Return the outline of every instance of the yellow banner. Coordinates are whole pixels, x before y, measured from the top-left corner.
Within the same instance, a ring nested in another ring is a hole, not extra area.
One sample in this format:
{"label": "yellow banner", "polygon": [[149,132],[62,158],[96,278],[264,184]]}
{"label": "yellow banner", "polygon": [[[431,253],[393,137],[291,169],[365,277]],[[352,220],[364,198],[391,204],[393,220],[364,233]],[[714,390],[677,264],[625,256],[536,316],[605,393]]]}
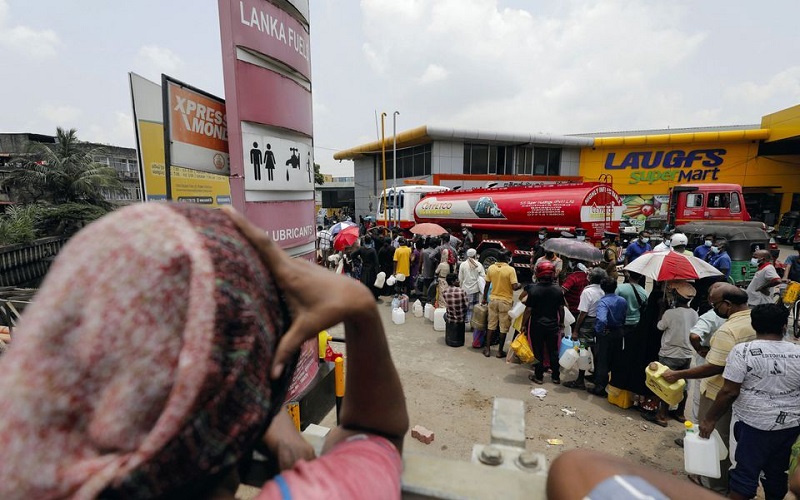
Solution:
{"label": "yellow banner", "polygon": [[[215,207],[231,204],[229,177],[174,166],[171,168],[172,194],[174,201],[198,203]],[[141,143],[146,201],[164,201],[166,197],[166,188],[164,168],[164,141],[162,124],[139,120],[139,131]]]}

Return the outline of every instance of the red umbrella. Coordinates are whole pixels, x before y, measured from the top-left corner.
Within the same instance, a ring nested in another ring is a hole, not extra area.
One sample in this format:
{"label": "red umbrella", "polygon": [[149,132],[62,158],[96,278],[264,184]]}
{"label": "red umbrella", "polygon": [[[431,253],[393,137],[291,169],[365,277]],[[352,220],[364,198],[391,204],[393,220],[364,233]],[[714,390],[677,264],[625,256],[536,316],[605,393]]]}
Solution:
{"label": "red umbrella", "polygon": [[670,250],[648,252],[640,256],[633,262],[627,265],[624,269],[649,277],[657,281],[689,279],[698,279],[711,276],[720,276],[721,272],[708,263],[695,257]]}
{"label": "red umbrella", "polygon": [[333,243],[334,249],[341,251],[357,242],[359,238],[359,228],[356,226],[350,226],[341,230],[336,236]]}

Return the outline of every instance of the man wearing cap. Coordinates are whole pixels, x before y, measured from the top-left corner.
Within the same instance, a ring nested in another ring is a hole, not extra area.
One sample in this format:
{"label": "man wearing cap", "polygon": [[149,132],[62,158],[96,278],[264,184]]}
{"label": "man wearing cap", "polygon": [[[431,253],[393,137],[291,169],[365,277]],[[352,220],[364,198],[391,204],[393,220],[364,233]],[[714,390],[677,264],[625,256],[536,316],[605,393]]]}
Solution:
{"label": "man wearing cap", "polygon": [[605,231],[603,240],[601,242],[601,248],[603,251],[603,263],[599,266],[604,269],[609,277],[614,280],[618,280],[617,264],[619,256],[619,248],[616,243],[617,234],[609,231]]}
{"label": "man wearing cap", "polygon": [[[690,366],[694,350],[690,341],[690,330],[698,321],[698,313],[689,307],[689,303],[696,295],[695,287],[684,281],[670,283],[674,304],[674,308],[662,312],[662,316],[657,325],[658,330],[662,331],[661,347],[659,351],[659,361],[671,370],[687,370]],[[669,405],[662,401],[656,415],[647,413],[642,415],[648,420],[662,427],[667,427],[667,414]],[[671,416],[680,423],[685,422],[684,412],[686,400],[685,395],[675,412],[671,412]]]}
{"label": "man wearing cap", "polygon": [[681,233],[674,233],[671,237],[670,244],[672,251],[682,254],[687,255],[693,255],[691,251],[687,250],[688,238],[685,234]]}
{"label": "man wearing cap", "polygon": [[459,265],[458,279],[461,287],[467,295],[468,303],[468,308],[466,314],[466,323],[470,325],[474,305],[480,301],[481,293],[481,280],[485,280],[486,274],[483,266],[476,258],[476,250],[470,247],[466,253],[467,259]]}

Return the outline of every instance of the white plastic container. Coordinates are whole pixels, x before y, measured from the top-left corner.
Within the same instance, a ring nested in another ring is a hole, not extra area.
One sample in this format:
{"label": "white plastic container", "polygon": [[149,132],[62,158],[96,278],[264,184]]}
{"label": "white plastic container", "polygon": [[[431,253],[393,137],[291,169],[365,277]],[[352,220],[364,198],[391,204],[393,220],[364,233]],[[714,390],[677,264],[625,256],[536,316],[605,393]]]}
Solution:
{"label": "white plastic container", "polygon": [[524,313],[525,307],[526,307],[524,303],[518,301],[517,300],[507,314],[513,319],[515,319]]}
{"label": "white plastic container", "polygon": [[386,285],[391,286],[392,286],[396,283],[396,279],[393,274],[386,279]]}
{"label": "white plastic container", "polygon": [[400,325],[405,323],[405,312],[399,307],[392,310],[392,320],[394,324]]}
{"label": "white plastic container", "polygon": [[446,327],[445,321],[445,317],[446,309],[444,308],[437,308],[434,310],[433,325],[435,331],[445,331]]}
{"label": "white plastic container", "polygon": [[385,283],[386,279],[386,275],[385,272],[381,272],[377,274],[376,279],[373,285],[374,287],[379,289],[383,287]]}
{"label": "white plastic container", "polygon": [[577,349],[572,348],[565,351],[559,360],[560,366],[565,370],[570,370],[576,367],[579,360],[579,353]]}
{"label": "white plastic container", "polygon": [[418,299],[413,303],[412,307],[412,311],[414,316],[420,318],[418,317],[423,317],[424,313],[424,309],[419,299]]}
{"label": "white plastic container", "polygon": [[435,308],[434,307],[431,303],[427,303],[424,307],[424,318],[430,321],[434,321],[434,312]]}
{"label": "white plastic container", "polygon": [[583,348],[579,350],[578,369],[580,370],[589,371],[593,371],[593,358],[590,350]]}
{"label": "white plastic container", "polygon": [[397,273],[395,276],[396,281],[401,283],[405,281],[406,280],[406,276],[402,273]]}
{"label": "white plastic container", "polygon": [[727,448],[716,430],[713,431],[709,439],[700,438],[699,431],[690,421],[685,422],[686,430],[684,441],[684,468],[687,473],[696,474],[712,478],[718,478],[721,476],[720,461],[727,456]]}

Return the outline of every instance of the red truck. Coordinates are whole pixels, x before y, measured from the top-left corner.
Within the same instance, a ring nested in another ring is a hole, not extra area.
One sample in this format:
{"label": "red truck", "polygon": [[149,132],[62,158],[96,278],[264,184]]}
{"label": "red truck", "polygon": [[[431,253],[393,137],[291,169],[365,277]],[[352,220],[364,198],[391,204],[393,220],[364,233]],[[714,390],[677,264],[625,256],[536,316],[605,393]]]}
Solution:
{"label": "red truck", "polygon": [[418,223],[427,222],[437,223],[455,234],[466,228],[473,232],[474,246],[480,255],[480,261],[487,265],[494,261],[501,250],[505,249],[512,252],[512,265],[527,270],[532,252],[532,243],[538,231],[544,227],[553,235],[559,235],[563,231],[573,232],[578,228],[585,229],[587,241],[597,241],[601,239],[604,231],[618,232],[623,207],[620,195],[607,183],[590,182],[556,184],[539,184],[498,188],[484,188],[430,193],[418,202],[414,210],[414,218]]}

